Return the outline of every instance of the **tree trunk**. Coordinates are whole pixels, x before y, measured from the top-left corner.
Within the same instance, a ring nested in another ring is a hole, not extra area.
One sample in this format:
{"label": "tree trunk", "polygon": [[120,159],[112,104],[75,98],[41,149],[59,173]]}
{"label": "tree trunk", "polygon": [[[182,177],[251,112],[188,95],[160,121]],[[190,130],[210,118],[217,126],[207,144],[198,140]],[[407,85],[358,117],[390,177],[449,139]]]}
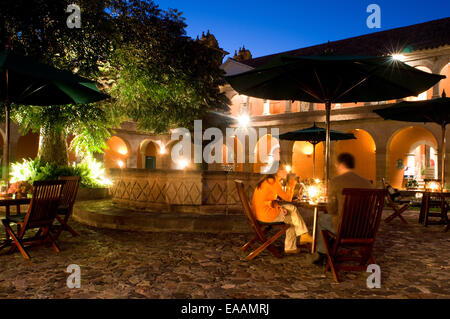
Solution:
{"label": "tree trunk", "polygon": [[55,163],[62,166],[68,166],[68,149],[67,140],[65,135],[63,131],[58,132],[52,130],[48,132],[41,128],[40,133],[40,140],[39,145],[38,156],[43,163]]}

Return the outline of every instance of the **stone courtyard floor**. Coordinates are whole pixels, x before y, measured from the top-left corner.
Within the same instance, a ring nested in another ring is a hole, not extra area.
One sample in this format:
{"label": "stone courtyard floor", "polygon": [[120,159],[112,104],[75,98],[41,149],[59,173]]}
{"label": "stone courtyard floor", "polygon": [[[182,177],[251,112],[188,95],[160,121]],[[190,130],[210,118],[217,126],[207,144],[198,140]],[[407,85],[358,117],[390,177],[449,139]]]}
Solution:
{"label": "stone courtyard floor", "polygon": [[[417,223],[417,212],[406,212],[408,225],[402,224],[398,219],[388,224],[382,222],[373,254],[381,270],[381,289],[370,289],[366,287],[366,280],[370,273],[343,272],[342,283],[335,284],[330,273],[324,277],[322,268],[307,263],[305,249],[298,255],[277,259],[265,251],[253,261],[247,262],[238,248],[252,235],[185,233],[151,233],[98,229],[72,222],[72,226],[80,233],[81,237],[74,237],[64,232],[59,241],[62,250],[58,255],[49,247],[36,247],[28,249],[33,259],[27,261],[18,252],[6,256],[6,249],[0,252],[0,298],[282,298],[450,298],[450,232],[444,234],[442,226],[425,227]],[[71,263],[81,266],[81,288],[69,289],[66,285],[67,276],[66,269]]]}

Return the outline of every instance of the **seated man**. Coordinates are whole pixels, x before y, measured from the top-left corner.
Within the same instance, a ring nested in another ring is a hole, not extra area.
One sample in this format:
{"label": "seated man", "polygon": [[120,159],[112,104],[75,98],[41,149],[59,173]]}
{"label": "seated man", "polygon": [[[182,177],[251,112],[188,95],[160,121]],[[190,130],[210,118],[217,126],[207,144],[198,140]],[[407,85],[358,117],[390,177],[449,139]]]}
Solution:
{"label": "seated man", "polygon": [[360,176],[354,172],[355,162],[353,155],[346,153],[342,153],[337,157],[336,168],[337,176],[329,181],[327,194],[328,200],[327,210],[328,214],[323,214],[318,217],[317,252],[312,255],[311,261],[315,264],[322,265],[325,259],[326,249],[321,234],[321,230],[328,230],[335,234],[337,233],[342,217],[342,213],[344,196],[342,194],[343,189],[348,188],[373,188],[372,182]]}

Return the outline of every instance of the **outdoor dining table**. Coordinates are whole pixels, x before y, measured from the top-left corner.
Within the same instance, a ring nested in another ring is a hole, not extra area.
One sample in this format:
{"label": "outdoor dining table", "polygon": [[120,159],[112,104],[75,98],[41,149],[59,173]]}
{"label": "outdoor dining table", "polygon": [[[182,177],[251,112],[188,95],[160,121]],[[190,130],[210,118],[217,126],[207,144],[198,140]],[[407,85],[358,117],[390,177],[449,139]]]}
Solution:
{"label": "outdoor dining table", "polygon": [[[16,206],[16,214],[20,214],[20,206],[22,205],[26,205],[30,204],[31,200],[31,198],[20,198],[4,197],[0,197],[0,207],[5,207],[5,217],[9,217],[11,213],[10,208],[12,206]],[[6,234],[6,239],[4,242],[0,243],[0,250],[9,244],[8,236],[9,237],[7,233]]]}
{"label": "outdoor dining table", "polygon": [[450,192],[433,192],[425,191],[423,193],[421,209],[419,217],[419,222],[424,224],[426,227],[428,224],[428,220],[427,215],[429,215],[430,203],[430,197],[438,197],[440,201],[441,205],[441,210],[440,214],[441,216],[441,220],[446,226],[444,230],[446,233],[450,227],[450,222],[448,218],[447,213],[448,208],[446,204],[446,198],[450,198]]}
{"label": "outdoor dining table", "polygon": [[314,213],[313,224],[312,238],[313,238],[311,250],[311,253],[314,253],[316,251],[317,241],[317,232],[318,218],[319,212],[326,212],[327,208],[327,203],[325,202],[317,202],[317,203],[309,201],[301,200],[294,200],[292,203],[298,207],[310,209],[313,209]]}

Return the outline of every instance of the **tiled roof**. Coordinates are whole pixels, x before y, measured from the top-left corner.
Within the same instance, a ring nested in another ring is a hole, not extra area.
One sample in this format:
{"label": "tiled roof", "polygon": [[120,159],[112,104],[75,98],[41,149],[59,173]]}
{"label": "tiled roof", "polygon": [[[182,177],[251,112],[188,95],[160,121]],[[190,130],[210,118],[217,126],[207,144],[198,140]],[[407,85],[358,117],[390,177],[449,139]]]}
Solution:
{"label": "tiled roof", "polygon": [[414,51],[435,48],[450,44],[450,17],[419,24],[398,28],[388,30],[322,44],[290,51],[274,54],[239,62],[254,67],[256,67],[267,62],[277,55],[283,54],[296,55],[322,55],[326,53],[369,56],[375,56],[384,55],[401,52],[405,49]]}

